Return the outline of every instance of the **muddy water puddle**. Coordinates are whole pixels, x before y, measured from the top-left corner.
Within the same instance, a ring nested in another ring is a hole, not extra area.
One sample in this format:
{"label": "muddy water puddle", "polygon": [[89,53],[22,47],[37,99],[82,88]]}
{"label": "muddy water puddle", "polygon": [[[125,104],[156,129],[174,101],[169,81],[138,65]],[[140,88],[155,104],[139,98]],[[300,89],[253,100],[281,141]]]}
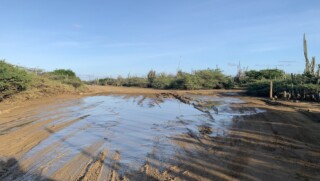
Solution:
{"label": "muddy water puddle", "polygon": [[[54,120],[41,128],[50,133],[49,137],[42,141],[36,146],[23,155],[19,162],[25,173],[21,178],[28,179],[32,178],[36,174],[40,174],[47,178],[66,178],[75,179],[80,177],[90,166],[102,152],[108,155],[104,159],[104,168],[108,171],[116,168],[120,174],[124,174],[129,171],[138,171],[144,164],[148,155],[153,154],[160,162],[164,163],[178,152],[181,148],[173,143],[170,138],[177,135],[189,133],[196,135],[203,134],[204,131],[210,136],[222,136],[227,133],[229,125],[232,124],[232,119],[236,116],[255,114],[263,111],[258,109],[242,110],[237,110],[229,106],[232,104],[244,103],[239,99],[227,97],[221,97],[201,96],[189,95],[197,102],[208,102],[207,106],[200,109],[195,108],[193,105],[181,103],[179,100],[171,98],[157,99],[140,96],[131,96],[109,95],[107,96],[97,96],[87,97],[44,108],[41,113],[23,119],[20,121],[34,120],[33,124],[50,119]],[[72,119],[73,123],[58,131],[51,129],[59,125],[70,122]],[[165,169],[165,164],[159,166],[159,170]]]}

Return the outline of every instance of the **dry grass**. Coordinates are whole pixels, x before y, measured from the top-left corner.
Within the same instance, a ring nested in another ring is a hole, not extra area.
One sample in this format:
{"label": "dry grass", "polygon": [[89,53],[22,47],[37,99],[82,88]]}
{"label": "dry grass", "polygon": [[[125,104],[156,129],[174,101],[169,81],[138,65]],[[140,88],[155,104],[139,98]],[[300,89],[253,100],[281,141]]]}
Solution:
{"label": "dry grass", "polygon": [[73,87],[69,85],[63,84],[60,82],[52,80],[42,77],[38,76],[34,76],[32,82],[26,91],[21,92],[16,94],[5,100],[4,99],[5,104],[7,102],[18,102],[46,97],[49,97],[57,95],[75,93],[76,91]]}

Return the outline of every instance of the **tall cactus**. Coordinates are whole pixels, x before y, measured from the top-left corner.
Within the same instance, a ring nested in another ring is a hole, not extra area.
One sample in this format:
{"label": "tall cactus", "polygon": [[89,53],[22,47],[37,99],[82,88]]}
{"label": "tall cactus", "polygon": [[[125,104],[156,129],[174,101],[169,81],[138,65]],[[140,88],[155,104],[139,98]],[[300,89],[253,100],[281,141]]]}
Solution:
{"label": "tall cactus", "polygon": [[316,62],[315,57],[312,57],[312,59],[310,69],[310,73],[313,75],[315,75],[316,71],[315,73],[315,68]]}
{"label": "tall cactus", "polygon": [[307,43],[306,36],[304,33],[303,41],[304,51],[305,61],[306,59],[305,71],[303,71],[307,74],[310,74],[315,76],[317,72],[315,71],[316,65],[316,61],[315,57],[312,57],[311,64],[309,61],[307,49]]}
{"label": "tall cactus", "polygon": [[304,54],[306,62],[305,69],[305,73],[310,73],[310,65],[308,57],[307,46],[307,42],[305,34],[304,33],[303,42],[304,50]]}

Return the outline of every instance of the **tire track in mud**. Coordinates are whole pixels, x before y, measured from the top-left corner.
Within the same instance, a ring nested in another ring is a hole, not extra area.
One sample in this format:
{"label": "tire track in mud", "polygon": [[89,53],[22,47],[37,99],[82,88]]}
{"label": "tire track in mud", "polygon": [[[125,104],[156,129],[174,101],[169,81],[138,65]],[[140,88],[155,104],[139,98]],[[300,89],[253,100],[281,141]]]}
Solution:
{"label": "tire track in mud", "polygon": [[77,181],[88,180],[100,180],[100,175],[102,171],[104,163],[104,161],[106,158],[107,154],[107,150],[100,152],[99,156],[97,157],[89,163],[85,170],[85,171],[77,180]]}
{"label": "tire track in mud", "polygon": [[[76,134],[81,130],[85,129],[89,126],[87,125],[83,126],[85,127],[80,127],[79,129],[75,130],[68,134],[60,138],[60,137],[51,144],[43,149],[32,154],[28,155],[25,156],[21,158],[20,163],[22,169],[27,170],[33,165],[33,168],[35,164],[41,164],[43,160],[38,158],[44,158],[45,160],[49,159],[49,157],[45,155],[51,155],[56,149],[57,148],[62,147],[68,138],[70,138]],[[52,164],[62,158],[66,153],[66,150],[65,152],[61,152],[57,153],[58,155],[54,157],[45,164],[44,164],[39,167],[39,171],[40,169],[42,174],[44,170],[45,170]],[[53,131],[47,128],[44,129],[46,129],[50,132],[54,132]]]}
{"label": "tire track in mud", "polygon": [[112,181],[118,181],[127,180],[126,176],[119,172],[119,171],[121,168],[121,164],[119,162],[121,159],[121,155],[119,151],[117,150],[116,150],[111,158],[108,159],[109,163],[108,168],[108,172],[107,176],[105,180]]}
{"label": "tire track in mud", "polygon": [[18,130],[12,132],[8,134],[2,135],[0,138],[0,151],[2,155],[2,156],[9,157],[14,157],[18,158],[27,151],[39,144],[42,140],[46,139],[49,135],[75,123],[86,118],[86,117],[90,115],[85,115],[74,119],[66,121],[62,123],[58,124],[53,124],[49,126],[45,126],[55,122],[55,120],[50,119],[36,124],[31,124],[24,127]]}
{"label": "tire track in mud", "polygon": [[[209,180],[213,178],[229,180],[260,180],[252,178],[247,172],[254,169],[246,165],[251,163],[251,156],[245,148],[249,145],[238,138],[231,138],[242,132],[231,131],[232,134],[215,137],[211,135],[215,125],[219,123],[224,114],[231,114],[231,123],[234,115],[245,115],[246,111],[239,113],[237,109],[231,110],[224,108],[234,103],[226,101],[222,107],[212,105],[213,101],[206,104],[205,100],[196,98],[172,94],[159,95],[156,99],[150,100],[144,97],[137,97],[134,104],[130,104],[130,99],[124,101],[116,99],[119,105],[112,102],[108,104],[94,104],[98,110],[90,112],[91,116],[84,111],[86,115],[78,117],[78,119],[85,119],[90,116],[87,120],[58,133],[52,129],[62,130],[57,128],[60,124],[49,123],[40,128],[47,126],[49,133],[65,136],[67,132],[79,128],[79,125],[89,124],[94,129],[89,129],[67,141],[78,143],[70,146],[80,153],[71,154],[68,158],[57,159],[64,164],[56,170],[49,172],[51,165],[42,165],[38,167],[44,175],[57,180],[108,180],[112,181],[125,180]],[[147,141],[146,136],[155,136],[146,129],[156,130],[152,127],[158,128],[157,132],[164,131],[161,136],[168,138],[167,140],[151,141],[142,145],[139,141]],[[174,142],[174,154],[163,151],[168,147],[157,145],[167,141]],[[148,102],[154,104],[163,101],[166,96],[174,101],[166,101],[169,105],[161,104],[163,111],[159,112],[160,106],[148,106]],[[76,141],[87,136],[95,137],[92,142]],[[128,162],[138,164],[138,171],[132,168]],[[132,155],[137,150],[142,149],[146,145],[147,151],[143,150],[136,155]],[[45,153],[39,152],[39,157],[46,154],[45,150],[40,150]],[[150,145],[157,146],[156,150],[150,149]],[[91,102],[104,98],[96,97]],[[215,115],[219,108],[221,115]],[[180,137],[178,141],[174,141],[175,136]],[[135,162],[137,158],[145,163]],[[142,126],[151,123],[149,128]],[[173,114],[167,117],[162,114]],[[140,143],[135,144],[129,143],[136,141]],[[52,149],[60,146],[52,145]],[[181,107],[181,112],[175,113]],[[107,97],[104,102],[110,101]],[[139,139],[130,139],[135,136]],[[67,140],[62,138],[61,143]],[[95,143],[96,139],[102,142]],[[172,136],[170,130],[175,132]],[[159,111],[154,113],[152,109]],[[211,119],[207,114],[212,115]],[[243,136],[247,141],[251,141]],[[116,121],[117,117],[121,120]],[[151,118],[155,119],[153,123]],[[213,115],[216,119],[214,122]],[[93,105],[92,109],[96,109]],[[148,156],[154,152],[152,156]],[[129,112],[124,112],[129,109]]]}
{"label": "tire track in mud", "polygon": [[81,180],[81,176],[85,176],[88,171],[89,170],[91,165],[92,165],[96,162],[95,161],[99,160],[95,153],[101,150],[103,143],[101,140],[100,142],[94,143],[90,145],[90,146],[83,150],[74,157],[55,172],[49,177],[53,178],[55,180]]}

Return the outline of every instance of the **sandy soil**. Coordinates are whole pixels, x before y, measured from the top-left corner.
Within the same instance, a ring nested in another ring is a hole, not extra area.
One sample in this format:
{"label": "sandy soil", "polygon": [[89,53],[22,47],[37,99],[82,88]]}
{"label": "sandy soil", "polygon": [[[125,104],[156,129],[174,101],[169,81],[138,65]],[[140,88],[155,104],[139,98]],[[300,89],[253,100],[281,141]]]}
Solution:
{"label": "sandy soil", "polygon": [[165,90],[151,89],[131,87],[125,87],[105,86],[87,86],[87,91],[83,94],[87,95],[98,94],[129,94],[146,95],[150,95],[150,96],[163,93],[168,93],[187,94],[189,93],[194,94],[213,95],[220,94],[218,93],[243,92],[240,90],[191,90]]}
{"label": "sandy soil", "polygon": [[[13,102],[0,104],[0,161],[0,179],[10,172],[17,177],[24,172],[27,165],[19,165],[18,161],[22,155],[48,137],[50,133],[58,131],[78,121],[76,118],[48,127],[49,132],[40,128],[53,120],[47,120],[37,123],[31,122],[22,122],[21,118],[36,114],[36,110],[44,105],[54,105],[58,102],[65,102],[85,96],[99,94],[129,94],[146,95],[157,97],[174,95],[184,103],[188,94],[202,94],[222,96],[231,96],[241,98],[245,103],[231,105],[235,109],[242,109],[261,108],[267,111],[256,115],[240,116],[235,118],[228,134],[223,136],[209,136],[210,128],[204,127],[200,135],[188,134],[176,136],[173,141],[184,150],[171,158],[169,162],[163,163],[153,155],[149,154],[145,164],[139,172],[122,175],[117,171],[117,160],[121,159],[116,155],[109,155],[107,150],[101,152],[94,159],[81,155],[75,158],[63,169],[54,176],[58,181],[67,178],[71,180],[188,180],[310,180],[319,180],[320,176],[320,104],[281,102],[275,104],[256,98],[240,96],[231,92],[241,93],[241,91],[209,90],[201,91],[170,91],[136,88],[89,86],[87,91],[77,95],[71,94],[22,102],[18,100]],[[103,161],[106,157],[110,157],[114,163],[107,173]],[[84,162],[89,163],[84,171],[75,166]],[[96,145],[88,148],[88,152],[93,151],[100,143],[96,143]],[[160,164],[165,164],[167,169],[163,170],[158,169]],[[67,175],[73,172],[78,174]],[[40,179],[51,180],[44,177]]]}

